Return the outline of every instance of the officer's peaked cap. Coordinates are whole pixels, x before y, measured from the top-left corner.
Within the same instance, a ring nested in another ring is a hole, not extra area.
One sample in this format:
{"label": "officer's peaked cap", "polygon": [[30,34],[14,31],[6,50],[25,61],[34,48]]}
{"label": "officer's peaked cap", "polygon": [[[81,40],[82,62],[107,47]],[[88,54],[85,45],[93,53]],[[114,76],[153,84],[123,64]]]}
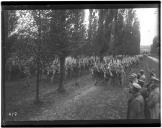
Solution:
{"label": "officer's peaked cap", "polygon": [[136,89],[141,89],[141,86],[139,84],[135,83],[133,83],[133,87]]}

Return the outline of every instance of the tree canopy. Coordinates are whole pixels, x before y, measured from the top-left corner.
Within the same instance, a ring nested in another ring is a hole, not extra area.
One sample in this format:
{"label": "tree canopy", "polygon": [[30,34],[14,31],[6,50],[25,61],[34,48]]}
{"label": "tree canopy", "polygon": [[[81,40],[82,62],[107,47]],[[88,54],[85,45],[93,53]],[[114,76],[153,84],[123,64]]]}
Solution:
{"label": "tree canopy", "polygon": [[[136,16],[135,10],[131,9],[88,9],[88,19],[85,18],[87,14],[84,9],[70,9],[58,10],[60,9],[52,10],[5,10],[5,21],[8,21],[5,26],[5,30],[6,34],[5,39],[6,52],[7,58],[11,57],[12,52],[17,57],[19,61],[24,62],[23,66],[28,61],[32,59],[36,69],[37,77],[37,93],[36,97],[38,100],[39,94],[39,81],[42,70],[45,65],[53,60],[56,56],[59,58],[60,66],[60,83],[59,89],[61,90],[63,87],[63,83],[65,71],[64,67],[65,65],[65,58],[68,56],[76,56],[80,55],[87,56],[95,55],[101,57],[101,58],[106,55],[118,55],[122,54],[133,55],[139,54],[140,50],[140,25],[137,17]],[[85,20],[89,21],[85,24]]]}

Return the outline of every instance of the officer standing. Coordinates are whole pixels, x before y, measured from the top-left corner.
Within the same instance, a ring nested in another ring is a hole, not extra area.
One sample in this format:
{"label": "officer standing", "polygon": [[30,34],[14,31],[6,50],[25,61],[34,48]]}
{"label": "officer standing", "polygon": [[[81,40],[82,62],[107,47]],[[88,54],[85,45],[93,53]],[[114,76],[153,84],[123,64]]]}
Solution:
{"label": "officer standing", "polygon": [[139,84],[135,83],[133,83],[132,86],[132,95],[129,100],[128,105],[128,109],[127,118],[130,119],[143,119],[145,118],[144,113],[144,99],[140,92],[141,88],[141,86]]}
{"label": "officer standing", "polygon": [[133,91],[133,83],[137,83],[138,82],[137,77],[138,76],[134,73],[132,73],[129,77],[128,91],[127,98],[128,96],[128,108],[127,117],[128,119],[129,109],[130,111],[129,106],[133,96],[132,89]]}
{"label": "officer standing", "polygon": [[142,88],[140,92],[144,99],[145,105],[144,110],[145,118],[148,119],[150,118],[150,114],[147,103],[146,99],[148,98],[148,91],[146,85],[145,87],[145,82],[142,80],[138,80],[138,83]]}

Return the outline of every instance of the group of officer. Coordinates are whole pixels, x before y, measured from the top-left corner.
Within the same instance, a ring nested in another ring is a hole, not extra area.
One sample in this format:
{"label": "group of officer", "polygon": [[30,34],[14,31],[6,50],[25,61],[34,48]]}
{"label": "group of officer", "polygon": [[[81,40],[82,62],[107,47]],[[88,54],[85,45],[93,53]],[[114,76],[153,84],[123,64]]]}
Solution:
{"label": "group of officer", "polygon": [[129,90],[128,105],[127,118],[130,119],[159,119],[160,117],[160,82],[159,80],[153,72],[151,72],[149,77],[149,81],[150,82],[146,83],[146,77],[144,71],[145,70],[139,70],[141,71],[137,74],[133,73],[129,76]]}

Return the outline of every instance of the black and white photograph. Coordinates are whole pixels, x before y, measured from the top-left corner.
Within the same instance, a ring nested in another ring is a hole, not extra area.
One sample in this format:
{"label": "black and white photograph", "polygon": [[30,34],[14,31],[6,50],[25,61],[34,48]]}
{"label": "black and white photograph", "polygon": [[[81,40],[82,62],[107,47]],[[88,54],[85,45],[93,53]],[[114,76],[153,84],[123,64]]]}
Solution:
{"label": "black and white photograph", "polygon": [[125,5],[120,3],[110,4],[104,4],[103,7],[98,4],[84,4],[80,7],[79,5],[62,4],[61,9],[59,4],[43,5],[39,8],[39,4],[29,5],[10,5],[4,3],[1,4],[2,18],[1,19],[2,37],[2,84],[1,88],[2,92],[2,124],[5,125],[7,121],[49,121],[82,120],[89,120],[93,121],[102,120],[147,120],[152,120],[156,119],[160,121],[160,57],[160,7],[160,2],[155,2],[155,4],[146,4],[142,3]]}

